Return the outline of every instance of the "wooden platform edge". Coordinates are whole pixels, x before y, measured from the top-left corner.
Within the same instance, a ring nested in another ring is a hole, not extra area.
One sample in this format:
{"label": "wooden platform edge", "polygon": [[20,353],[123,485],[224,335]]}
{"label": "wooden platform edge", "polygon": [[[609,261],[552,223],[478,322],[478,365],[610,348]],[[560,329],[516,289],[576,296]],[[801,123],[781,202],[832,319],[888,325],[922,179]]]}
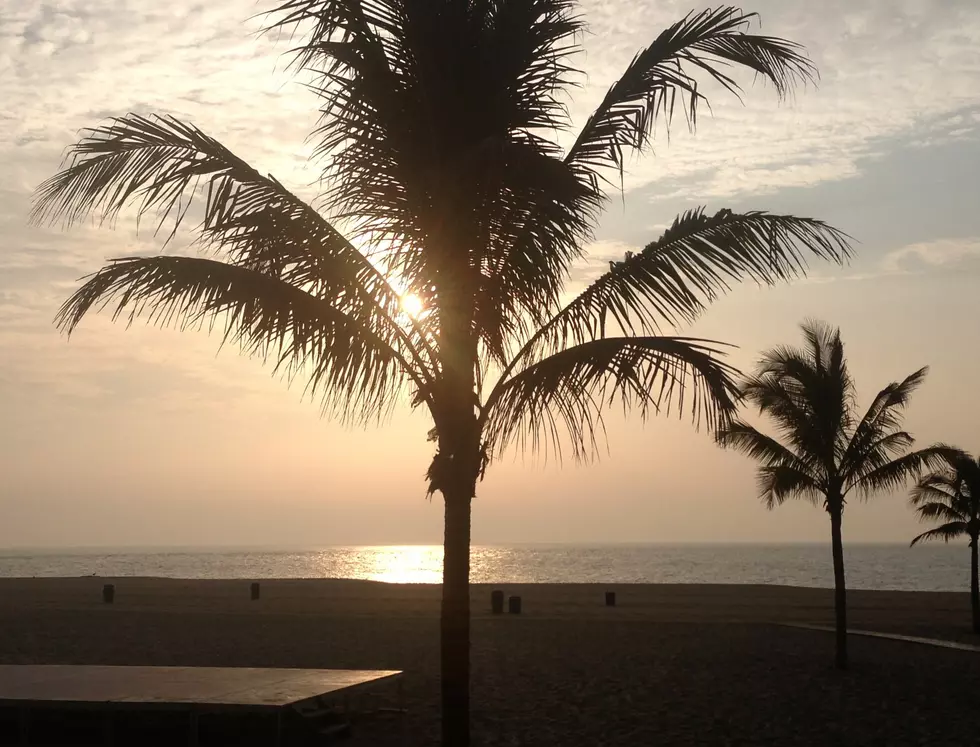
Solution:
{"label": "wooden platform edge", "polygon": [[[348,686],[340,690],[312,695],[288,703],[274,704],[239,703],[212,703],[193,701],[86,700],[56,700],[0,697],[0,708],[39,710],[54,710],[63,709],[75,711],[82,710],[127,711],[189,711],[197,713],[273,713],[320,702],[326,699],[341,697],[370,688],[380,683],[396,680],[404,674],[404,670],[376,670],[385,674],[374,679]],[[126,665],[110,665],[124,669]]]}

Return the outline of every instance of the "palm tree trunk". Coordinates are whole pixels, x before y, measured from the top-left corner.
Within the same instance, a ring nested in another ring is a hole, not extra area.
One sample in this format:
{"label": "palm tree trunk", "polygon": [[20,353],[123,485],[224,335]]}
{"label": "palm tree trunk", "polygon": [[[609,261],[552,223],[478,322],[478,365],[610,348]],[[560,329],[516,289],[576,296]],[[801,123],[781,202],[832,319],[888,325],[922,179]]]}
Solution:
{"label": "palm tree trunk", "polygon": [[[476,416],[476,362],[478,358],[477,340],[472,331],[473,308],[469,297],[460,290],[467,287],[465,279],[458,278],[437,288],[441,304],[441,349],[444,354],[440,405],[433,414],[439,437],[438,456],[443,460],[440,469],[440,489],[445,501],[443,582],[440,627],[442,734],[442,747],[470,747],[470,607],[469,586],[471,506],[479,470],[481,445]],[[466,245],[450,229],[445,238],[447,246]]]}
{"label": "palm tree trunk", "polygon": [[837,668],[843,670],[847,668],[848,661],[847,648],[846,593],[842,536],[842,512],[838,510],[831,510],[832,546],[835,588],[836,646],[836,654],[835,663]]}
{"label": "palm tree trunk", "polygon": [[971,595],[972,617],[973,632],[980,634],[980,582],[978,564],[978,539],[976,535],[971,538]]}
{"label": "palm tree trunk", "polygon": [[442,707],[442,747],[468,747],[470,742],[469,729],[470,600],[469,595],[470,532],[471,528],[471,489],[454,477],[455,484],[444,489],[445,507],[443,581],[441,613],[441,685]]}

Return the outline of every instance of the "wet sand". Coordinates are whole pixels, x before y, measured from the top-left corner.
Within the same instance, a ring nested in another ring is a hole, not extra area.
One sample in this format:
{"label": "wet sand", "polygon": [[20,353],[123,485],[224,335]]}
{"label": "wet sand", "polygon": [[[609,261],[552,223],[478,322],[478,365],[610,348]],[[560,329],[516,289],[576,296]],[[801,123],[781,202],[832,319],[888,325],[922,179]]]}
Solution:
{"label": "wet sand", "polygon": [[[769,586],[503,585],[504,593],[522,596],[523,615],[490,615],[490,586],[473,587],[473,728],[476,745],[644,745],[648,744],[829,745],[980,744],[976,697],[980,689],[980,655],[892,641],[851,637],[852,669],[843,675],[832,669],[833,635],[773,625],[780,622],[831,623],[832,591]],[[249,582],[117,578],[115,604],[101,603],[102,578],[73,579],[0,579],[0,663],[48,663],[375,668],[404,670],[402,702],[394,688],[383,689],[363,706],[405,704],[405,716],[367,717],[356,722],[352,745],[432,745],[438,732],[438,586],[396,586],[352,581],[262,580],[260,601],[249,600]],[[967,594],[856,591],[849,594],[852,627],[971,640]],[[617,591],[617,607],[603,605],[606,590]]]}

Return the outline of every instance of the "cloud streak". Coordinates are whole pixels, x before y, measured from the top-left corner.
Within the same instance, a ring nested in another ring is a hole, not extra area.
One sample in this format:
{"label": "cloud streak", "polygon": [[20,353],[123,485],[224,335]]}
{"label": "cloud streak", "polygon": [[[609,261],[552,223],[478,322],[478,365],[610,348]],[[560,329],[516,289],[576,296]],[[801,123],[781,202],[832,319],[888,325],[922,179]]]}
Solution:
{"label": "cloud streak", "polygon": [[883,266],[886,271],[899,272],[915,269],[945,267],[955,266],[967,260],[980,258],[980,238],[965,239],[945,239],[914,244],[890,252],[883,261]]}

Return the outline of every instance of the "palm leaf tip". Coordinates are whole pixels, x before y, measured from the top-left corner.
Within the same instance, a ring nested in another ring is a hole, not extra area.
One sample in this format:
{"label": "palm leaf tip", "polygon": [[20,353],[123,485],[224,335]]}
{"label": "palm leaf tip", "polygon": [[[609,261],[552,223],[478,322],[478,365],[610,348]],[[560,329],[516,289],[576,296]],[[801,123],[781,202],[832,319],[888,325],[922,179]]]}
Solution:
{"label": "palm leaf tip", "polygon": [[721,351],[706,341],[684,338],[650,337],[601,338],[568,348],[530,364],[498,383],[488,398],[482,417],[492,453],[499,455],[512,441],[535,450],[552,446],[560,458],[562,441],[571,445],[574,458],[587,460],[595,456],[597,441],[605,433],[603,410],[614,403],[637,407],[642,417],[652,411],[664,415],[690,413],[696,425],[704,423],[713,428],[733,417],[737,371],[721,359]]}
{"label": "palm leaf tip", "polygon": [[566,161],[598,192],[603,168],[613,168],[622,180],[626,151],[643,150],[649,141],[654,123],[661,118],[669,129],[675,110],[679,104],[692,128],[696,125],[699,101],[708,104],[695,76],[699,71],[738,97],[742,89],[730,73],[730,67],[742,67],[753,71],[757,77],[772,83],[779,97],[784,98],[798,85],[816,80],[817,72],[801,45],[779,38],[747,33],[758,19],[758,14],[744,12],[733,6],[722,7],[692,13],[662,32],[652,44],[638,53],[619,80],[614,83],[596,110],[590,117],[566,157]]}
{"label": "palm leaf tip", "polygon": [[61,307],[55,321],[60,330],[70,333],[89,310],[105,308],[114,302],[113,319],[124,315],[129,323],[142,316],[150,324],[163,327],[221,329],[222,344],[232,341],[246,353],[271,362],[276,372],[283,372],[290,381],[300,374],[307,376],[306,393],[321,395],[323,410],[348,422],[371,422],[388,414],[410,380],[421,391],[427,390],[423,374],[408,360],[403,339],[390,330],[369,328],[350,314],[276,277],[243,266],[206,259],[176,256],[126,258],[113,261],[92,276]]}
{"label": "palm leaf tip", "polygon": [[741,65],[752,70],[761,78],[772,83],[779,97],[783,98],[792,93],[796,86],[815,82],[819,77],[818,70],[801,44],[776,37],[744,33],[755,23],[761,27],[761,16],[756,13],[743,14],[740,10],[732,8],[733,21],[741,24],[741,33],[726,35],[709,41],[701,47],[706,51],[729,63]]}
{"label": "palm leaf tip", "polygon": [[910,543],[910,547],[925,541],[936,541],[941,540],[946,543],[961,536],[965,535],[967,531],[965,523],[957,522],[952,522],[940,526],[922,533],[915,537]]}

